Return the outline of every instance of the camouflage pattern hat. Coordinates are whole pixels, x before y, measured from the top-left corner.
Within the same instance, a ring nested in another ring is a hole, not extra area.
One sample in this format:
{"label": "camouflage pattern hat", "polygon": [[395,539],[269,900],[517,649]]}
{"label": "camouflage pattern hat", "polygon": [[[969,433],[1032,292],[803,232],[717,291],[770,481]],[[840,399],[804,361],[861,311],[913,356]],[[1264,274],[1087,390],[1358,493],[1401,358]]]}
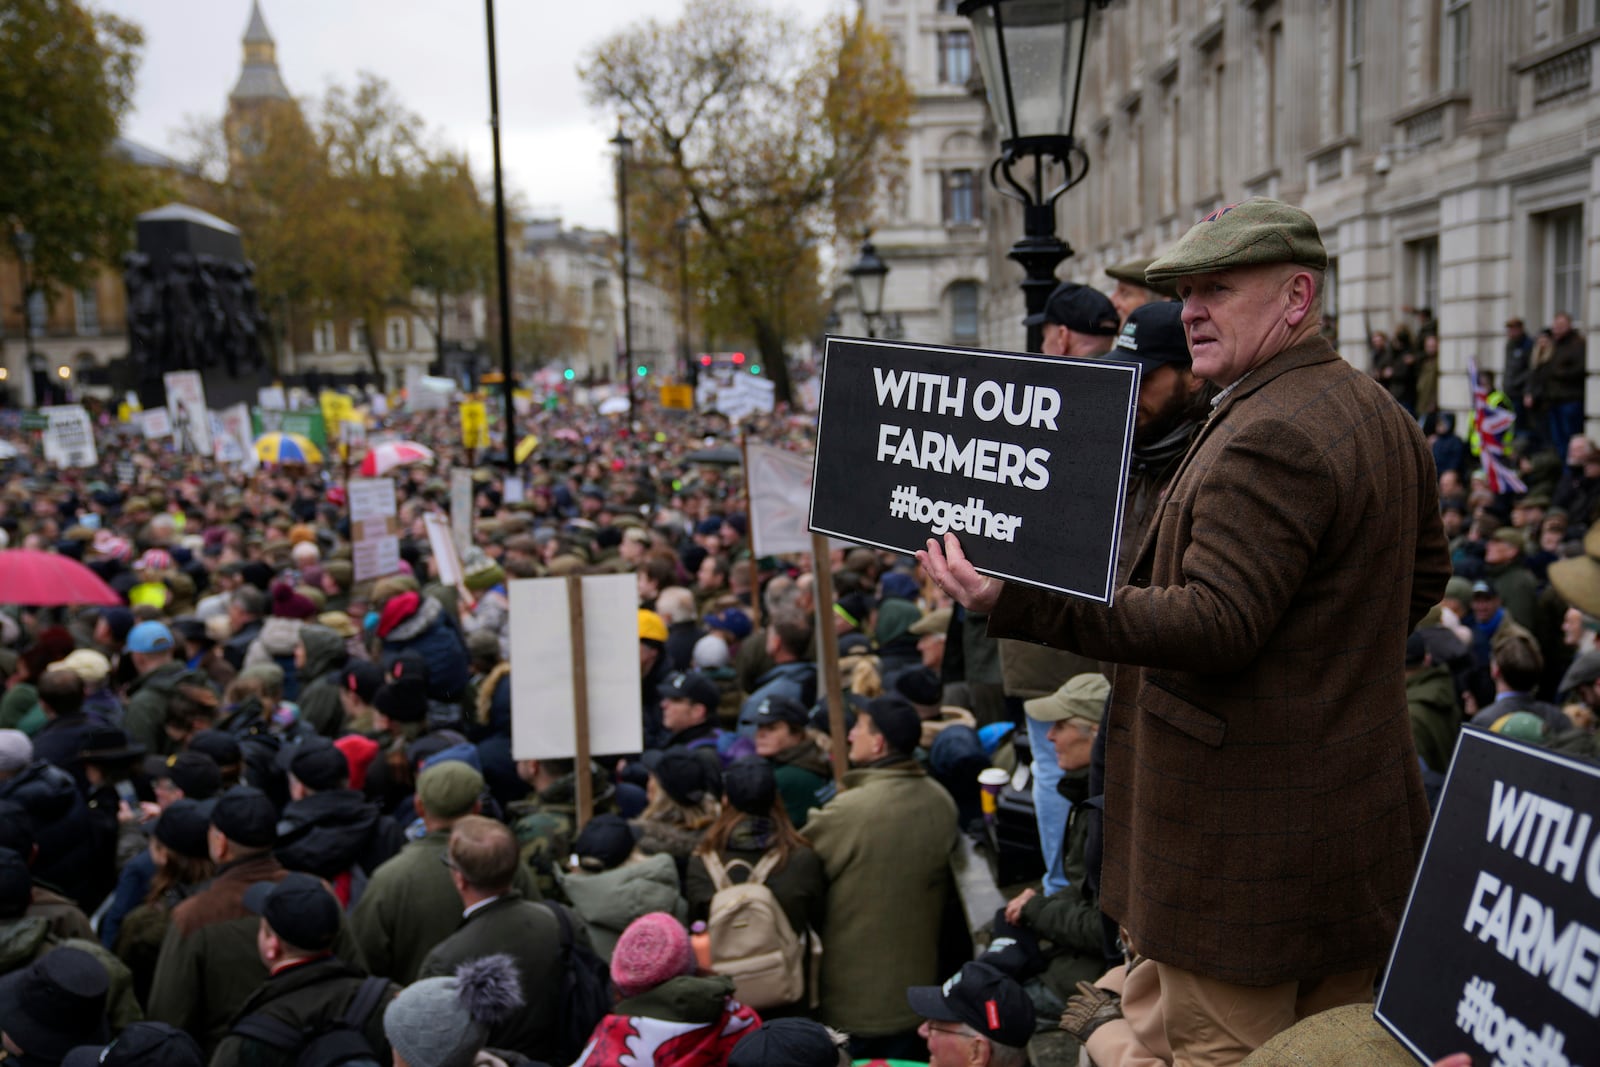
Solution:
{"label": "camouflage pattern hat", "polygon": [[1173,248],[1153,262],[1146,271],[1147,284],[1169,282],[1181,277],[1238,267],[1282,263],[1291,263],[1323,271],[1327,265],[1327,254],[1314,219],[1302,210],[1279,201],[1257,197],[1218,209],[1195,224]]}
{"label": "camouflage pattern hat", "polygon": [[1150,265],[1156,261],[1156,257],[1145,257],[1112,265],[1105,269],[1105,273],[1114,280],[1148,289],[1170,299],[1176,299],[1177,295],[1175,288],[1169,283],[1161,282],[1153,282],[1147,279],[1146,272]]}

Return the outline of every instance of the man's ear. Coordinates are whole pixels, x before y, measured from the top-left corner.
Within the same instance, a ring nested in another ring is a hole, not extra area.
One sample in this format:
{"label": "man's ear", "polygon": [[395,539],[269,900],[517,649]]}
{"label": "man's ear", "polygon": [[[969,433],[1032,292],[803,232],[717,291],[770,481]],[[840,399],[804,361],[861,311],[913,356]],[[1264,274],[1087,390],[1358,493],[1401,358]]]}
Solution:
{"label": "man's ear", "polygon": [[1315,301],[1316,293],[1315,283],[1311,274],[1305,271],[1296,271],[1289,278],[1284,288],[1285,312],[1285,319],[1291,327],[1300,325],[1308,315]]}

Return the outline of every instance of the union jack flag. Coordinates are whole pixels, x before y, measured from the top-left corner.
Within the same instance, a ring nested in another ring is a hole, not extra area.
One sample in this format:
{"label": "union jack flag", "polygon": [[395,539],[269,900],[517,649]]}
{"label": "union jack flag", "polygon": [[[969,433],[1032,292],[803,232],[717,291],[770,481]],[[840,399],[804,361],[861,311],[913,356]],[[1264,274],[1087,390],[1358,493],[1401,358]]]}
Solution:
{"label": "union jack flag", "polygon": [[1487,487],[1497,495],[1507,492],[1522,493],[1527,491],[1526,485],[1505,460],[1504,441],[1514,422],[1514,414],[1489,404],[1487,389],[1481,380],[1474,360],[1469,359],[1467,368],[1474,406],[1473,421],[1479,440]]}

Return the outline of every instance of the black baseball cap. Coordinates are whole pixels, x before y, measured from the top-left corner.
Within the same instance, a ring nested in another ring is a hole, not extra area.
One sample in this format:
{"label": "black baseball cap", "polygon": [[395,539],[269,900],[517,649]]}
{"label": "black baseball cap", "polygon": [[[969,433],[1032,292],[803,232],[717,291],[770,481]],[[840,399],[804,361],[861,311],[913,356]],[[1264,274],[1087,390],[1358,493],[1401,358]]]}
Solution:
{"label": "black baseball cap", "polygon": [[1167,301],[1147,304],[1131,312],[1115,343],[1110,357],[1126,362],[1137,363],[1146,373],[1167,365],[1187,367],[1193,363],[1181,319],[1182,304]]}
{"label": "black baseball cap", "polygon": [[205,1062],[200,1047],[190,1035],[166,1023],[142,1021],[129,1024],[109,1045],[81,1046],[70,1051],[62,1061],[62,1067],[204,1067]]}
{"label": "black baseball cap", "polygon": [[1100,336],[1114,336],[1118,331],[1119,319],[1115,309],[1107,296],[1092,287],[1072,282],[1063,282],[1050,294],[1043,312],[1027,316],[1022,322],[1026,327],[1051,323],[1061,325],[1078,333]]}
{"label": "black baseball cap", "polygon": [[918,986],[907,988],[907,999],[912,1010],[927,1020],[963,1023],[981,1035],[1000,1044],[1016,1048],[1025,1047],[1034,1033],[1035,1015],[1032,1003],[1017,981],[991,965],[978,961],[970,961],[941,986]]}
{"label": "black baseball cap", "polygon": [[601,870],[610,870],[622,865],[633,851],[636,841],[633,831],[628,822],[619,815],[607,813],[596,816],[589,821],[573,843],[573,853],[580,858],[592,860]]}
{"label": "black baseball cap", "polygon": [[809,720],[808,710],[797,701],[780,695],[765,697],[756,710],[754,721],[757,726],[779,723],[787,723],[799,729],[804,729]]}
{"label": "black baseball cap", "polygon": [[153,829],[153,836],[166,847],[186,857],[204,860],[209,856],[207,834],[216,801],[212,799],[201,801],[185,797],[170,804],[159,816]]}
{"label": "black baseball cap", "polygon": [[211,814],[211,823],[230,840],[247,847],[262,848],[273,845],[276,839],[277,813],[271,800],[262,790],[248,786],[235,786],[218,796]]}
{"label": "black baseball cap", "polygon": [[707,762],[686,748],[678,747],[661,750],[652,750],[644,753],[641,760],[665,792],[677,802],[687,805],[699,804],[706,794],[720,794],[721,784],[719,775],[712,772]]}
{"label": "black baseball cap", "polygon": [[317,877],[303,872],[291,872],[278,882],[262,882],[252,885],[244,894],[243,903],[247,909],[263,918],[277,936],[298,949],[315,951],[331,947],[337,937],[341,921],[341,908],[339,902]]}
{"label": "black baseball cap", "polygon": [[841,1051],[835,1046],[827,1028],[819,1022],[802,1018],[781,1018],[767,1021],[757,1030],[742,1038],[728,1056],[728,1067],[837,1067]]}
{"label": "black baseball cap", "polygon": [[339,682],[341,687],[355,694],[363,703],[372,704],[377,693],[385,680],[382,668],[372,662],[363,660],[355,660],[348,663],[340,673]]}
{"label": "black baseball cap", "polygon": [[206,754],[220,767],[234,765],[242,763],[242,751],[236,738],[222,730],[204,730],[194,735],[188,740],[187,751]]}
{"label": "black baseball cap", "polygon": [[199,751],[188,750],[165,757],[154,757],[152,766],[147,766],[147,775],[152,779],[167,778],[187,797],[197,801],[209,799],[221,790],[221,774],[217,763],[211,756]]}
{"label": "black baseball cap", "polygon": [[903,671],[895,677],[892,688],[894,692],[916,705],[937,706],[942,703],[942,687],[938,675],[928,667],[917,667]]}
{"label": "black baseball cap", "polygon": [[699,671],[676,673],[668,677],[658,690],[659,696],[663,699],[685,699],[705,706],[709,712],[715,712],[720,702],[721,694],[717,684]]}
{"label": "black baseball cap", "polygon": [[777,797],[777,786],[774,769],[768,761],[758,756],[747,756],[736,760],[722,772],[724,794],[731,805],[743,814],[765,818],[771,816]]}
{"label": "black baseball cap", "polygon": [[289,773],[308,789],[318,792],[338,789],[349,777],[349,765],[344,753],[327,737],[313,736],[283,748],[277,758],[279,768]]}
{"label": "black baseball cap", "polygon": [[922,721],[915,707],[901,695],[886,695],[872,699],[862,711],[871,719],[873,727],[884,737],[893,751],[902,755],[911,755],[916,749],[922,736]]}

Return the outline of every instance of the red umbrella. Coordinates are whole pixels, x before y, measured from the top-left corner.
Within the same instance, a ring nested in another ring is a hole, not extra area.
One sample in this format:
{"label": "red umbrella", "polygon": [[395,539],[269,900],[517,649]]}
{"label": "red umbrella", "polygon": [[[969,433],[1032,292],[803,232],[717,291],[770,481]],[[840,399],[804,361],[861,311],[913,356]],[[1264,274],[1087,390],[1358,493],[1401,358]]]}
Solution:
{"label": "red umbrella", "polygon": [[432,463],[435,457],[433,452],[423,445],[410,441],[390,441],[371,446],[358,469],[364,477],[379,477],[398,467],[415,463]]}
{"label": "red umbrella", "polygon": [[0,551],[0,603],[29,606],[122,605],[124,600],[85,565],[66,556],[34,550],[15,549]]}

